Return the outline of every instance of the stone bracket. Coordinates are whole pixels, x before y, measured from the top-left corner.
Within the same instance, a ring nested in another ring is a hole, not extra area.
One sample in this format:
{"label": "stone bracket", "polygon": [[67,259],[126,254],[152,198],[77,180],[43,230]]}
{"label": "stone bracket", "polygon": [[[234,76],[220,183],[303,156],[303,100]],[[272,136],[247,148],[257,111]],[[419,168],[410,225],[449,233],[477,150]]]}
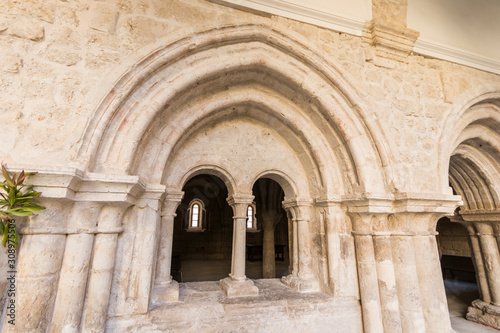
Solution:
{"label": "stone bracket", "polygon": [[400,61],[405,61],[408,56],[413,50],[414,44],[420,33],[417,31],[404,27],[398,27],[398,28],[375,23],[373,20],[368,22],[365,26],[363,33],[364,38],[375,48],[377,55],[382,57]]}

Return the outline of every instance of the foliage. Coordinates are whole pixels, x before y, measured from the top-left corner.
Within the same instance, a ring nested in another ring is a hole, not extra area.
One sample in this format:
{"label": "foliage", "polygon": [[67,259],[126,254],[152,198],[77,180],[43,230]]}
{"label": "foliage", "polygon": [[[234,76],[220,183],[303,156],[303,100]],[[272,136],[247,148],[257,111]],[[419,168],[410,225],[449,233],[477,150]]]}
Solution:
{"label": "foliage", "polygon": [[[18,235],[14,218],[14,216],[28,216],[33,215],[35,211],[46,209],[39,205],[33,203],[34,198],[40,196],[41,193],[33,190],[32,185],[25,185],[23,184],[27,176],[34,174],[35,173],[25,173],[24,170],[18,174],[14,174],[11,176],[2,164],[2,172],[5,179],[0,185],[0,235],[2,238],[2,244],[5,248],[8,238],[15,248],[17,248],[18,242]],[[9,237],[9,233],[13,235]]]}

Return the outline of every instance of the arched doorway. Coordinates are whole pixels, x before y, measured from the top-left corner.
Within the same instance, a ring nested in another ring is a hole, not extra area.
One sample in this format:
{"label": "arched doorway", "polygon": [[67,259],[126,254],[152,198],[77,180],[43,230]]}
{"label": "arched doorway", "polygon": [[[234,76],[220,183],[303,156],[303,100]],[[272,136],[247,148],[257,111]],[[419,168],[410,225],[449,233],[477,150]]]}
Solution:
{"label": "arched doorway", "polygon": [[284,192],[280,185],[276,181],[266,178],[260,178],[255,183],[252,190],[254,196],[256,221],[253,222],[254,226],[253,228],[250,222],[252,216],[248,215],[247,226],[247,275],[251,278],[280,278],[289,274],[289,230],[287,214],[282,205],[284,198]]}
{"label": "arched doorway", "polygon": [[[500,309],[500,258],[499,245],[497,236],[500,230],[500,160],[500,111],[497,94],[492,94],[491,98],[475,101],[465,109],[453,116],[445,130],[446,140],[442,148],[448,155],[448,177],[449,183],[454,192],[462,197],[463,205],[459,207],[451,221],[461,223],[467,230],[478,289],[475,300],[470,304],[464,305],[463,314],[470,320],[499,328],[498,321]],[[464,290],[459,292],[465,294]]]}
{"label": "arched doorway", "polygon": [[228,191],[223,181],[217,176],[205,174],[200,174],[190,179],[183,187],[184,196],[176,212],[176,216],[174,220],[174,229],[171,271],[174,279],[179,282],[206,281],[217,281],[227,276],[231,268],[231,253],[233,228],[232,219],[232,211],[226,200],[228,196]]}

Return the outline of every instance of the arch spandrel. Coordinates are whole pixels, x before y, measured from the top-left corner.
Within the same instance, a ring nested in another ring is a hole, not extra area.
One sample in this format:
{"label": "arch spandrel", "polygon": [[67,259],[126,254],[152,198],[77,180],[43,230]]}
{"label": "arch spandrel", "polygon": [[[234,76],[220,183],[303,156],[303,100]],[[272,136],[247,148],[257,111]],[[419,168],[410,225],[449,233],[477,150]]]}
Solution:
{"label": "arch spandrel", "polygon": [[[237,27],[229,27],[195,34],[161,48],[145,58],[122,77],[97,110],[84,138],[76,159],[81,162],[89,161],[89,171],[100,172],[129,173],[133,168],[132,156],[141,156],[145,160],[156,158],[147,154],[152,145],[165,146],[165,152],[173,146],[154,138],[154,124],[160,118],[168,117],[168,106],[190,90],[196,90],[196,86],[208,78],[224,75],[232,70],[243,71],[254,68],[263,73],[279,73],[279,80],[301,94],[308,97],[314,106],[305,111],[327,121],[339,144],[345,146],[345,152],[341,162],[352,175],[348,177],[359,183],[355,187],[367,192],[378,193],[387,191],[383,165],[390,164],[391,157],[377,123],[363,121],[370,118],[362,105],[362,100],[339,71],[311,51],[305,44],[266,27],[250,25]],[[312,154],[317,153],[321,158],[320,165],[336,165],[329,152],[311,150]],[[181,62],[189,63],[189,67],[180,66]],[[239,83],[228,78],[229,84]],[[365,158],[369,161],[369,166],[362,162]],[[313,149],[314,143],[306,142]],[[148,138],[139,145],[141,139]]]}

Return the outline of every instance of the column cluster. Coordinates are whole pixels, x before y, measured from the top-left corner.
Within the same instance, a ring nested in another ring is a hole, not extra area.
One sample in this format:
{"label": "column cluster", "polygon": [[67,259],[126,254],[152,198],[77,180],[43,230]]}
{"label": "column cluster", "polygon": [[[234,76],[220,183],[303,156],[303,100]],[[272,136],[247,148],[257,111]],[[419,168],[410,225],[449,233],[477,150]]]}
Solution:
{"label": "column cluster", "polygon": [[473,261],[475,266],[477,281],[480,293],[480,299],[474,301],[468,310],[467,319],[500,329],[500,211],[461,211],[459,216],[455,216],[452,221],[461,223],[468,229]]}

